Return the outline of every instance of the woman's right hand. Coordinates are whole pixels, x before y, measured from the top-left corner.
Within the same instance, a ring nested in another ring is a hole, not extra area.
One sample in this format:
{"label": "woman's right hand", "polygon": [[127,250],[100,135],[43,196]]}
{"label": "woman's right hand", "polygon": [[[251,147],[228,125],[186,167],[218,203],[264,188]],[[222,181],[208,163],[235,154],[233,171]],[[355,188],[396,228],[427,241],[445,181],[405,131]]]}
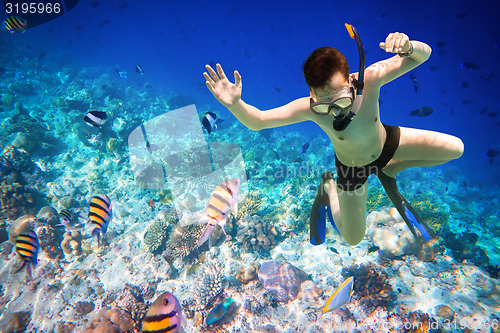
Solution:
{"label": "woman's right hand", "polygon": [[234,84],[229,81],[224,72],[220,64],[216,63],[217,74],[211,66],[207,65],[205,66],[208,72],[204,72],[203,75],[205,78],[207,87],[217,100],[224,106],[229,109],[237,104],[241,98],[242,87],[241,77],[237,70],[234,72],[235,82]]}

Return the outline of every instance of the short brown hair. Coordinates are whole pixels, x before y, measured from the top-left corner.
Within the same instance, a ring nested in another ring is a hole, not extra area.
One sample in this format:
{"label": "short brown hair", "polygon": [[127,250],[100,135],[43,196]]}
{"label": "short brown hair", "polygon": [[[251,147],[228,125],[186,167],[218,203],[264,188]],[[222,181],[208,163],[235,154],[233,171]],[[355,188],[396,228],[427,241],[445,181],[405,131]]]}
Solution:
{"label": "short brown hair", "polygon": [[349,77],[349,69],[347,61],[343,54],[333,47],[320,47],[312,52],[303,65],[303,70],[305,79],[310,88],[317,88],[325,86],[331,77],[339,71],[347,81]]}

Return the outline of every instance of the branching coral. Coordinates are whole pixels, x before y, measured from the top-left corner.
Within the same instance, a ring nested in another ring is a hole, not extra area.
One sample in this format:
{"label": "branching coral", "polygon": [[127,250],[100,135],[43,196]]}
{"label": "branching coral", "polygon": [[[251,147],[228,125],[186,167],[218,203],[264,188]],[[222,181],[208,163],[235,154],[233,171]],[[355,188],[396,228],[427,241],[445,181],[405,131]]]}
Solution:
{"label": "branching coral", "polygon": [[205,264],[202,272],[194,283],[193,294],[195,300],[194,309],[196,311],[204,310],[212,299],[221,293],[224,289],[223,283],[224,281],[223,267],[221,263],[215,259]]}
{"label": "branching coral", "polygon": [[198,244],[197,243],[205,227],[204,225],[194,224],[183,227],[177,225],[173,230],[167,242],[166,247],[167,248],[165,252],[166,257],[172,260],[183,259],[189,255],[190,253],[198,248]]}
{"label": "branching coral", "polygon": [[263,203],[263,198],[262,194],[258,191],[250,191],[238,208],[238,213],[236,219],[239,220],[249,215],[253,215],[259,210]]}
{"label": "branching coral", "polygon": [[161,221],[156,221],[149,226],[145,234],[144,239],[144,247],[149,251],[155,254],[161,253],[164,249],[165,244],[168,236],[168,223]]}
{"label": "branching coral", "polygon": [[370,310],[373,310],[378,307],[389,309],[393,306],[396,298],[391,285],[388,280],[388,276],[385,272],[381,271],[371,262],[370,263],[359,265],[353,265],[343,268],[342,273],[343,277],[354,276],[356,280],[356,286],[363,286],[362,288],[358,287],[355,287],[355,295],[361,298],[361,303]]}

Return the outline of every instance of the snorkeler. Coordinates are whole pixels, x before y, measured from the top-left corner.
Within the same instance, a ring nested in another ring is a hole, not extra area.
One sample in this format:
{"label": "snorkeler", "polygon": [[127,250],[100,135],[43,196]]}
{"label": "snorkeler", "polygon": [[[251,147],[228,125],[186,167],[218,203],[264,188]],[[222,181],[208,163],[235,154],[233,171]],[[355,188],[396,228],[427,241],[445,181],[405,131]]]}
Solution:
{"label": "snorkeler", "polygon": [[216,65],[217,74],[211,66],[206,66],[208,73],[203,73],[208,88],[215,98],[249,129],[256,131],[310,120],[318,124],[329,137],[334,146],[337,177],[335,181],[332,171],[322,174],[320,187],[311,212],[310,225],[311,244],[318,245],[324,241],[326,215],[333,225],[350,245],[356,245],[364,238],[366,226],[366,204],[368,192],[368,176],[373,173],[378,176],[389,197],[414,235],[418,239],[417,229],[426,242],[433,237],[433,233],[399,192],[396,183],[396,176],[400,171],[413,167],[440,165],[463,155],[463,142],[457,137],[437,132],[387,125],[380,122],[378,99],[381,87],[426,61],[432,52],[427,44],[417,41],[410,41],[407,35],[398,32],[389,34],[384,42],[378,45],[387,52],[397,54],[392,57],[378,62],[365,69],[363,46],[355,28],[346,24],[349,34],[357,41],[360,58],[359,73],[350,74],[347,62],[343,54],[333,47],[321,47],[312,52],[306,61],[303,68],[305,79],[310,89],[310,96],[297,99],[283,106],[265,111],[245,103],[241,98],[242,82],[240,74],[234,71],[235,84],[229,81],[220,64]]}

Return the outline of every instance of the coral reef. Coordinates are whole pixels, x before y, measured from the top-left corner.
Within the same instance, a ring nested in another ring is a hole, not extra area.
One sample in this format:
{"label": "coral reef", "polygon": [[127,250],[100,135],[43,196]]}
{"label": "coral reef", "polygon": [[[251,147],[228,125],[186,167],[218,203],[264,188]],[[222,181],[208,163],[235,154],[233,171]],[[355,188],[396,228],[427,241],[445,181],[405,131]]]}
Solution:
{"label": "coral reef", "polygon": [[80,314],[82,315],[86,315],[94,310],[95,306],[96,305],[92,302],[78,301],[74,306],[75,311]]}
{"label": "coral reef", "polygon": [[30,186],[43,187],[45,182],[40,170],[36,166],[30,159],[28,153],[22,149],[18,149],[11,145],[7,145],[0,157],[0,201],[1,205],[0,212],[0,218],[6,218],[13,220],[24,214],[35,214],[45,201],[42,195]]}
{"label": "coral reef", "polygon": [[376,211],[385,206],[387,206],[391,204],[389,199],[385,193],[383,189],[384,188],[371,186],[370,185],[367,200],[367,205],[366,203],[367,211],[368,213],[374,211]]}
{"label": "coral reef", "polygon": [[460,235],[457,235],[450,231],[449,229],[445,228],[442,233],[445,247],[451,251],[451,255],[456,261],[461,262],[468,260],[477,266],[483,267],[489,265],[489,259],[485,251],[479,246],[477,244],[479,237],[476,233],[464,233]]}
{"label": "coral reef", "polygon": [[379,247],[379,253],[389,258],[416,253],[419,249],[419,245],[395,208],[386,209],[379,211],[372,211],[367,218],[367,224],[368,234],[371,234],[372,241],[374,245]]}
{"label": "coral reef", "polygon": [[107,307],[103,308],[91,319],[82,333],[114,332],[118,333],[133,332],[134,330],[134,321],[129,313],[117,306]]}
{"label": "coral reef", "polygon": [[256,215],[248,216],[238,222],[238,230],[236,238],[246,251],[258,251],[262,249],[267,251],[271,249],[276,243],[275,237],[277,236],[277,231],[275,227],[271,225],[272,224]]}
{"label": "coral reef", "polygon": [[[258,293],[257,295],[253,295],[246,299],[245,300],[243,304],[243,309],[247,311],[253,315],[257,315],[258,316],[263,315],[264,311],[268,308],[271,302],[268,297],[267,297],[262,293]],[[269,295],[271,294],[267,294],[265,295]]]}
{"label": "coral reef", "polygon": [[263,197],[261,191],[250,191],[247,195],[243,201],[238,207],[238,212],[236,220],[240,220],[248,215],[252,215],[258,212],[261,207],[263,203]]}
{"label": "coral reef", "polygon": [[37,218],[36,223],[39,227],[37,230],[37,235],[39,239],[40,243],[40,248],[46,253],[48,257],[52,259],[57,258],[62,258],[63,254],[61,244],[64,238],[63,228],[54,228],[50,220],[42,218]]}
{"label": "coral reef", "polygon": [[260,283],[273,297],[278,302],[287,303],[295,299],[300,291],[302,282],[306,281],[309,277],[305,272],[287,262],[281,261],[269,261],[262,264],[258,272],[258,278]]}
{"label": "coral reef", "polygon": [[31,154],[35,152],[39,154],[50,155],[54,155],[60,152],[60,143],[57,139],[50,135],[50,132],[45,122],[39,118],[35,117],[31,117],[27,109],[19,101],[15,105],[11,116],[6,119],[3,124],[6,129],[7,135],[17,133],[12,145],[19,149],[22,149]]}
{"label": "coral reef", "polygon": [[438,305],[434,308],[435,314],[436,316],[444,319],[445,320],[449,320],[447,321],[452,322],[455,316],[455,312],[452,309],[452,308],[447,305],[443,304],[439,305]]}
{"label": "coral reef", "polygon": [[258,277],[258,271],[260,266],[257,262],[253,262],[246,266],[241,267],[237,272],[235,276],[238,281],[244,284],[246,284],[253,280],[257,279]]}
{"label": "coral reef", "polygon": [[71,254],[75,256],[78,256],[82,254],[82,236],[78,230],[72,230],[70,231],[66,231],[63,236],[64,238],[62,242],[61,243],[61,247],[64,253],[69,254]]}
{"label": "coral reef", "polygon": [[33,215],[26,214],[18,218],[14,221],[8,226],[7,231],[9,236],[9,240],[12,244],[16,244],[15,243],[17,236],[24,232],[34,228],[36,219],[37,218]]}
{"label": "coral reef", "polygon": [[179,226],[180,225],[175,226],[167,242],[166,247],[165,256],[169,259],[173,260],[186,258],[190,254],[195,250],[199,248],[197,243],[205,227],[204,225],[194,224],[183,227]]}
{"label": "coral reef", "polygon": [[3,333],[10,333],[25,332],[26,329],[31,319],[31,313],[23,311],[8,313],[4,313],[2,323],[0,323],[0,331]]}
{"label": "coral reef", "polygon": [[159,220],[152,223],[148,228],[144,236],[144,240],[143,244],[146,250],[155,254],[159,254],[164,250],[168,234],[169,225],[165,222]]}
{"label": "coral reef", "polygon": [[213,298],[223,292],[224,288],[223,284],[224,280],[223,266],[218,260],[211,260],[204,265],[203,270],[198,276],[196,281],[194,284],[193,294],[195,303],[193,309],[196,311],[204,310]]}
{"label": "coral reef", "polygon": [[396,297],[388,280],[388,276],[384,271],[380,271],[372,262],[359,265],[351,265],[342,269],[342,275],[346,278],[350,276],[354,276],[356,280],[355,291],[355,295],[361,299],[360,303],[370,311],[378,307],[380,307],[389,310],[393,307]]}
{"label": "coral reef", "polygon": [[153,297],[155,292],[156,287],[149,286],[145,288],[144,292],[140,287],[133,285],[127,283],[123,289],[116,293],[108,294],[106,298],[105,303],[114,305],[124,309],[129,312],[133,319],[139,323],[141,319],[145,316],[148,308],[148,303],[144,299],[145,296]]}
{"label": "coral reef", "polygon": [[407,317],[403,319],[403,327],[405,328],[404,333],[422,333],[429,332],[430,330],[431,319],[428,314],[424,313],[420,311],[414,311],[409,313]]}
{"label": "coral reef", "polygon": [[298,298],[310,300],[314,300],[320,298],[323,294],[323,290],[314,283],[314,281],[310,280],[305,280],[301,285],[301,289],[298,295]]}

